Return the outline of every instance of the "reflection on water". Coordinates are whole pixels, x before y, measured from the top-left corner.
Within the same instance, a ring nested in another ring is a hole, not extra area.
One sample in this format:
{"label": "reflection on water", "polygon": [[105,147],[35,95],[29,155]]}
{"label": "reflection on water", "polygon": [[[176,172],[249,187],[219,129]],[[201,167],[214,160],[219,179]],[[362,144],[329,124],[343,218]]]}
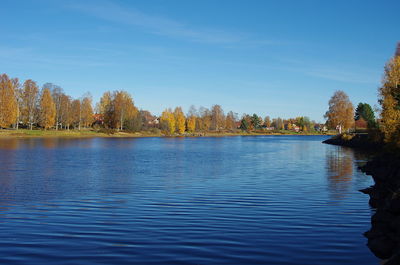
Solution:
{"label": "reflection on water", "polygon": [[326,149],[327,178],[330,192],[332,196],[336,199],[340,199],[347,194],[344,192],[350,188],[353,175],[354,159],[354,154],[352,149],[339,147],[337,148]]}
{"label": "reflection on water", "polygon": [[20,139],[15,138],[12,138],[8,139],[0,139],[0,149],[7,150],[13,150],[18,149],[19,145],[21,141]]}
{"label": "reflection on water", "polygon": [[24,264],[145,264],[149,263],[232,264],[375,264],[376,260],[365,246],[365,240],[362,235],[369,223],[368,199],[356,190],[371,185],[371,180],[355,169],[355,164],[363,160],[362,156],[349,149],[320,144],[324,137],[270,136],[263,137],[180,138],[91,139],[14,139],[0,140],[0,247],[0,264],[13,264],[17,260]]}
{"label": "reflection on water", "polygon": [[369,178],[361,174],[354,174],[354,171],[358,171],[357,167],[367,161],[368,154],[360,152],[350,148],[344,147],[334,146],[334,147],[326,149],[326,163],[328,186],[331,195],[335,199],[342,199],[343,197],[348,195],[348,192],[353,184],[353,177],[356,177],[356,180],[359,185],[366,182],[364,181]]}

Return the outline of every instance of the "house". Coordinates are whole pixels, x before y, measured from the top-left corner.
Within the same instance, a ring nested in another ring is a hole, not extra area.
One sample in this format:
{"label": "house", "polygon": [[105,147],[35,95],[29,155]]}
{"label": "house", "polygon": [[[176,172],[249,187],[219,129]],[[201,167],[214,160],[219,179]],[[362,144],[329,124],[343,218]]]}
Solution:
{"label": "house", "polygon": [[160,122],[159,118],[158,117],[154,117],[154,118],[148,121],[148,125],[154,125],[155,126],[159,124]]}
{"label": "house", "polygon": [[93,115],[94,120],[93,124],[97,124],[102,125],[104,124],[104,116],[101,114],[97,114],[97,113]]}
{"label": "house", "polygon": [[368,128],[368,124],[361,116],[359,119],[355,121],[355,128],[358,129],[366,129]]}

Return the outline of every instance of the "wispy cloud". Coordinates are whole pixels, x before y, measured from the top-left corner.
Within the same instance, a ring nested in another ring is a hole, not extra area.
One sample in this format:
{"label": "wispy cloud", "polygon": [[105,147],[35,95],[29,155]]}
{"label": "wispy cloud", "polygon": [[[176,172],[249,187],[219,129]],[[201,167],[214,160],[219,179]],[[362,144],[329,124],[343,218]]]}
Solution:
{"label": "wispy cloud", "polygon": [[[184,39],[197,42],[210,43],[216,43],[227,44],[240,42],[247,39],[246,34],[240,33],[233,33],[222,30],[202,28],[195,28],[178,21],[169,18],[147,14],[134,8],[129,8],[106,1],[98,1],[94,2],[70,2],[66,7],[107,21],[135,27],[143,29],[153,34]],[[262,41],[258,44],[272,44],[272,41]]]}
{"label": "wispy cloud", "polygon": [[367,84],[374,84],[379,83],[379,79],[376,78],[379,77],[379,74],[371,71],[361,71],[353,69],[353,71],[347,71],[335,69],[315,69],[309,68],[311,69],[305,69],[304,72],[307,75],[311,76],[330,80],[335,81],[352,83]]}
{"label": "wispy cloud", "polygon": [[24,66],[29,65],[34,65],[37,67],[48,67],[53,68],[55,65],[69,67],[97,67],[110,66],[110,62],[100,61],[90,56],[66,55],[57,55],[45,53],[38,51],[37,49],[20,47],[20,48],[11,47],[5,46],[0,46],[0,67],[3,62],[7,62],[7,65],[11,64]]}
{"label": "wispy cloud", "polygon": [[333,63],[332,61],[330,65],[316,61],[313,61],[301,59],[281,57],[279,60],[284,66],[280,66],[281,70],[300,73],[307,76],[329,80],[333,81],[349,83],[366,84],[375,84],[379,83],[380,72],[375,69],[366,68],[356,64],[342,63]]}

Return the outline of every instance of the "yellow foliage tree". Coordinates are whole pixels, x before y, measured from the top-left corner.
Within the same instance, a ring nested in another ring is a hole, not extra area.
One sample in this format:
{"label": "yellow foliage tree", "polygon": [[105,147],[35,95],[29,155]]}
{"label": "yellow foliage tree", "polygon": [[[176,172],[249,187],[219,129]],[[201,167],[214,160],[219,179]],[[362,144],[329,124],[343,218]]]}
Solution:
{"label": "yellow foliage tree", "polygon": [[382,120],[382,124],[381,129],[384,135],[385,141],[388,142],[398,143],[400,139],[400,73],[400,56],[395,56],[386,64],[385,69],[383,81],[383,85],[379,89],[380,103],[382,107],[382,113],[381,111]]}
{"label": "yellow foliage tree", "polygon": [[18,106],[16,96],[16,87],[17,82],[9,78],[5,73],[0,76],[0,127],[8,127],[16,121],[18,113]]}
{"label": "yellow foliage tree", "polygon": [[233,111],[231,111],[226,115],[225,124],[225,128],[228,130],[232,131],[236,129],[237,114],[233,113]]}
{"label": "yellow foliage tree", "polygon": [[99,107],[99,112],[103,117],[105,126],[108,127],[114,127],[112,126],[113,120],[113,111],[112,96],[110,91],[108,91],[104,93],[100,100]]}
{"label": "yellow foliage tree", "polygon": [[72,101],[71,106],[71,122],[74,126],[76,128],[81,129],[81,117],[82,113],[81,108],[81,101],[78,99],[76,99]]}
{"label": "yellow foliage tree", "polygon": [[160,121],[165,133],[169,134],[173,134],[175,131],[175,119],[174,115],[170,109],[165,109],[167,110],[164,110],[161,116]]}
{"label": "yellow foliage tree", "polygon": [[185,122],[186,122],[184,114],[181,107],[176,107],[174,111],[175,123],[176,130],[179,134],[183,134],[185,131]]}
{"label": "yellow foliage tree", "polygon": [[186,123],[187,121],[187,131],[190,132],[194,132],[196,128],[196,117],[194,116],[190,116],[189,118],[188,116]]}
{"label": "yellow foliage tree", "polygon": [[46,129],[50,128],[55,125],[56,112],[56,108],[54,103],[49,88],[44,88],[46,89],[43,89],[40,101],[40,125]]}
{"label": "yellow foliage tree", "polygon": [[340,134],[344,130],[348,129],[352,127],[354,123],[354,108],[348,97],[346,93],[340,90],[336,91],[329,101],[329,109],[326,113],[324,117],[328,119],[328,124],[333,128],[338,128]]}
{"label": "yellow foliage tree", "polygon": [[91,96],[88,94],[86,95],[85,95],[81,102],[81,118],[82,124],[84,127],[88,127],[89,126],[93,123],[94,119],[93,113],[92,102]]}
{"label": "yellow foliage tree", "polygon": [[123,130],[123,128],[125,121],[134,117],[138,112],[137,108],[134,105],[132,97],[125,91],[115,91],[113,97],[113,120],[114,126],[120,130]]}

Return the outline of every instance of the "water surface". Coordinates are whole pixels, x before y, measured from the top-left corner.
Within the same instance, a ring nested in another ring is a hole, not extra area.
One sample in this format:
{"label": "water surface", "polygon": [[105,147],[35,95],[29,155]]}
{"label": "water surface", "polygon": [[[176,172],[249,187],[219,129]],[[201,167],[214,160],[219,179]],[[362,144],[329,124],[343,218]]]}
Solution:
{"label": "water surface", "polygon": [[377,260],[369,251],[362,233],[369,228],[371,210],[368,205],[368,197],[357,190],[373,184],[371,178],[356,170],[357,165],[365,160],[364,156],[346,148],[321,144],[323,136],[249,136],[245,137],[197,138],[137,138],[131,139],[109,138],[77,139],[0,139],[0,264],[238,264],[378,264]]}

